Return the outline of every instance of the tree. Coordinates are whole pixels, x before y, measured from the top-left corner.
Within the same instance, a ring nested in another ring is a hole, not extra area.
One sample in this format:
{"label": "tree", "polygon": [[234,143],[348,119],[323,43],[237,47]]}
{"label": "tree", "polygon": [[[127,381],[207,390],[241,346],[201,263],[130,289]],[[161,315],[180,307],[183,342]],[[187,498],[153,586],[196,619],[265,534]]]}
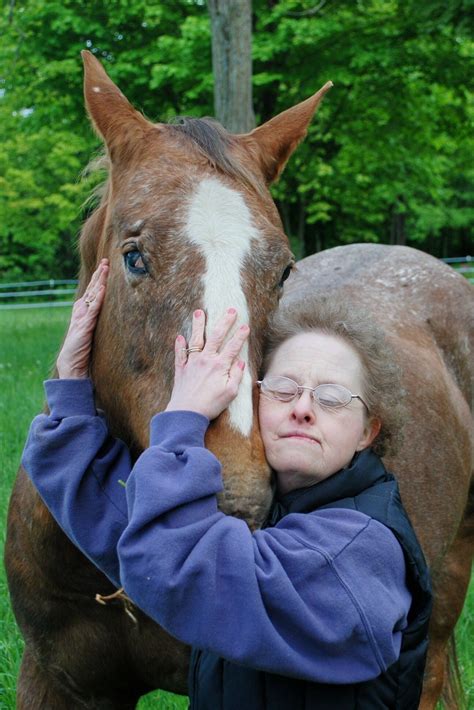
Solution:
{"label": "tree", "polygon": [[[339,244],[357,241],[404,241],[440,256],[468,253],[471,247],[474,197],[473,139],[473,37],[468,8],[462,1],[368,0],[356,3],[346,0],[253,0],[253,92],[258,123],[310,95],[330,78],[334,83],[305,139],[273,191],[297,256]],[[80,172],[101,145],[89,127],[83,108],[80,50],[87,47],[103,61],[109,73],[136,106],[153,120],[167,120],[178,114],[205,115],[213,114],[213,86],[210,15],[202,0],[149,3],[144,0],[102,0],[92,3],[69,0],[17,0],[4,6],[0,21],[0,123],[2,134],[0,157],[0,268],[3,278],[73,276],[77,268],[75,244],[84,211],[80,207],[98,178],[97,174],[80,181]],[[228,12],[240,2],[212,2],[208,8],[225,6]],[[228,127],[241,132],[251,126],[233,125],[221,115]]]}
{"label": "tree", "polygon": [[266,102],[261,107],[261,117],[265,117],[269,106],[283,107],[310,93],[329,78],[335,83],[307,137],[275,192],[298,255],[353,241],[401,241],[428,249],[441,257],[458,249],[465,254],[474,212],[468,205],[474,195],[472,165],[465,157],[472,154],[473,140],[468,128],[472,121],[473,42],[468,12],[460,2],[389,2],[374,0],[364,3],[297,2],[293,0],[282,0],[269,6],[262,2],[256,5],[256,25],[254,37],[254,80]]}
{"label": "tree", "polygon": [[214,92],[215,117],[232,133],[242,133],[248,131],[255,127],[252,96],[252,60],[251,45],[252,31],[251,0],[209,0],[208,3],[212,26],[212,62],[215,85]]}

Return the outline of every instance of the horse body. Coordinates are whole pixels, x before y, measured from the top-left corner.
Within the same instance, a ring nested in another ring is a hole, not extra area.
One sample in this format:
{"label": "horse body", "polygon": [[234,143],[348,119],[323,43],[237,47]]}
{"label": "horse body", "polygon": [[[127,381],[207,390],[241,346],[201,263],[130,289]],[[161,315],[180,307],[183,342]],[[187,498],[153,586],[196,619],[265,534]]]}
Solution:
{"label": "horse body", "polygon": [[[446,677],[446,653],[449,640],[462,608],[470,576],[474,538],[472,502],[469,510],[469,491],[472,483],[473,439],[472,403],[473,399],[474,289],[465,279],[434,258],[411,248],[363,244],[356,244],[328,250],[309,257],[298,263],[287,283],[281,305],[287,317],[303,303],[313,302],[315,310],[322,299],[341,299],[378,323],[384,331],[393,348],[401,371],[405,397],[406,414],[403,444],[399,453],[385,463],[397,474],[403,500],[418,535],[432,572],[435,597],[435,604],[430,632],[430,649],[422,704],[422,708],[434,708]],[[457,707],[452,698],[448,707]]]}
{"label": "horse body", "polygon": [[[80,295],[101,256],[111,260],[107,294],[96,331],[91,371],[98,404],[105,412],[112,434],[123,439],[136,456],[148,443],[148,420],[167,403],[173,371],[173,342],[178,331],[189,335],[191,311],[204,306],[210,328],[226,307],[237,305],[241,319],[250,322],[251,338],[245,356],[248,374],[234,405],[210,427],[207,443],[222,461],[225,491],[219,503],[225,512],[245,518],[251,527],[259,526],[270,502],[270,483],[255,416],[253,384],[260,366],[262,339],[268,319],[277,306],[291,263],[291,253],[267,185],[278,177],[328,87],[245,136],[231,136],[208,122],[191,121],[181,126],[153,125],[135,111],[92,56],[86,53],[85,95],[90,116],[108,148],[109,180],[101,202],[84,227],[81,239]],[[359,246],[339,248],[302,261],[290,281],[284,304],[289,310],[308,298],[343,297],[357,303],[384,326],[399,356],[410,408],[406,445],[399,459],[388,462],[400,477],[402,493],[435,574],[437,612],[432,627],[432,655],[424,707],[432,709],[442,684],[446,643],[461,608],[466,586],[470,539],[463,519],[469,478],[467,465],[469,388],[466,333],[469,286],[457,275],[418,251]],[[18,706],[21,710],[86,708],[92,710],[133,709],[141,695],[157,687],[185,694],[188,650],[118,595],[101,605],[94,598],[115,592],[108,580],[65,538],[20,468],[10,503],[5,560],[13,608],[26,643],[18,685]]]}

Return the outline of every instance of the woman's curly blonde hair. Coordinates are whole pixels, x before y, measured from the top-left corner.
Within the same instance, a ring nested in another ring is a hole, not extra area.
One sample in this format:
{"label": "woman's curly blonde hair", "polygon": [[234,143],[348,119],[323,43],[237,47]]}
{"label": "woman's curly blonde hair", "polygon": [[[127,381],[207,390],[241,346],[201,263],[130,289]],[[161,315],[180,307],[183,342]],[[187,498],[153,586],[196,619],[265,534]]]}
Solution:
{"label": "woman's curly blonde hair", "polygon": [[306,306],[285,307],[275,315],[267,333],[262,371],[266,372],[277,349],[287,339],[303,333],[316,331],[341,338],[356,351],[363,365],[363,396],[368,408],[370,416],[379,418],[381,422],[381,429],[371,448],[380,456],[394,455],[401,445],[404,414],[403,400],[404,394],[400,379],[400,372],[395,360],[394,353],[381,328],[376,324],[368,320],[367,316],[347,304],[326,299],[318,302],[317,307],[310,303]]}

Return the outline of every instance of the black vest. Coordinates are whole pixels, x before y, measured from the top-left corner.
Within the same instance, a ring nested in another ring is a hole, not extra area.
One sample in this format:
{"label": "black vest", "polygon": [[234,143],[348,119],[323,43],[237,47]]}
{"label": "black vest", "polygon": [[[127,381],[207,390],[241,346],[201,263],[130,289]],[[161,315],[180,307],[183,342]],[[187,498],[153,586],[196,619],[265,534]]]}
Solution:
{"label": "black vest", "polygon": [[403,631],[400,657],[388,670],[373,680],[347,685],[334,685],[310,682],[255,670],[234,664],[208,651],[192,650],[189,683],[192,710],[417,710],[421,693],[427,649],[428,624],[432,605],[431,586],[427,566],[416,536],[402,504],[396,480],[384,467],[379,458],[370,450],[365,450],[355,457],[350,467],[311,487],[292,491],[273,503],[265,527],[273,526],[288,513],[306,513],[329,508],[348,508],[362,512],[388,527],[397,538],[404,552],[407,570],[407,583],[412,595],[412,601],[407,628]]}

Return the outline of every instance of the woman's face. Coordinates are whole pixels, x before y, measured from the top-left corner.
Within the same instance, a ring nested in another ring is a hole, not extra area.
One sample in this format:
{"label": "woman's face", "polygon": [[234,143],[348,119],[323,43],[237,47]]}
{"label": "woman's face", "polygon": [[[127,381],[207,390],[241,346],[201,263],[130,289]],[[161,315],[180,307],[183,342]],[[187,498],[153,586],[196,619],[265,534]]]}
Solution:
{"label": "woman's face", "polygon": [[[350,463],[354,453],[368,447],[380,429],[379,420],[369,420],[364,404],[358,399],[354,399],[346,406],[331,410],[324,408],[314,400],[309,390],[305,390],[291,402],[281,402],[260,394],[259,410],[260,428],[267,459],[276,474],[279,492],[285,493],[296,488],[309,486],[328,477]],[[318,332],[305,332],[284,341],[275,352],[265,376],[284,376],[292,379],[300,385],[312,387],[322,384],[333,383],[343,385],[353,393],[365,397],[362,389],[363,371],[361,361],[356,351],[341,338]]]}

